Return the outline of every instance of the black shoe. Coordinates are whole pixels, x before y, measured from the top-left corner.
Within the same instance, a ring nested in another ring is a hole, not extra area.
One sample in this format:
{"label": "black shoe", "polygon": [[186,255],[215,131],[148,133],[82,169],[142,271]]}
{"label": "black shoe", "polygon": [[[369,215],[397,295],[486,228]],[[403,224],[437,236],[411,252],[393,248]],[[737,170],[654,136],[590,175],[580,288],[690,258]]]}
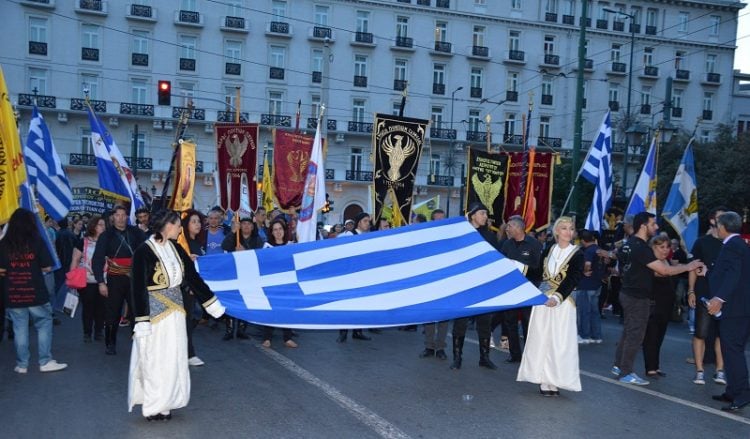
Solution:
{"label": "black shoe", "polygon": [[554,391],[546,390],[542,390],[541,385],[540,388],[540,393],[542,396],[549,397],[554,396]]}
{"label": "black shoe", "polygon": [[347,338],[347,333],[342,333],[337,337],[336,342],[338,343],[342,343],[346,342]]}
{"label": "black shoe", "polygon": [[733,399],[728,396],[724,393],[723,393],[719,395],[713,395],[712,398],[714,400],[722,402],[728,402],[732,403],[733,401]]}
{"label": "black shoe", "polygon": [[419,355],[420,358],[426,358],[435,356],[435,351],[436,350],[427,348],[423,350]]}
{"label": "black shoe", "polygon": [[435,356],[440,360],[446,360],[447,358],[447,356],[444,350],[442,349],[440,349],[435,352]]}
{"label": "black shoe", "polygon": [[352,335],[352,339],[355,339],[367,341],[371,340],[371,337],[366,336],[360,331],[354,331]]}
{"label": "black shoe", "polygon": [[105,354],[108,355],[116,355],[116,349],[115,345],[110,345],[112,344],[108,345],[107,345],[105,349]]}
{"label": "black shoe", "polygon": [[514,363],[520,363],[521,361],[521,359],[519,358],[508,357],[504,362],[509,364]]}
{"label": "black shoe", "polygon": [[725,406],[720,409],[723,411],[730,412],[737,411],[750,404],[750,400],[746,402],[740,403],[734,402],[727,406]]}

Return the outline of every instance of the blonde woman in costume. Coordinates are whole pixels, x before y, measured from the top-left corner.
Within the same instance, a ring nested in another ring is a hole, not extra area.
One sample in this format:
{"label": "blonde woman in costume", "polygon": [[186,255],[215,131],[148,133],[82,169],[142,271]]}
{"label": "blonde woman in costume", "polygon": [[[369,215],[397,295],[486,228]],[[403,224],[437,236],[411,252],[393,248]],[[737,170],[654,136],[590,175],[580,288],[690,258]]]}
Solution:
{"label": "blonde woman in costume", "polygon": [[581,391],[577,337],[575,300],[570,295],[583,275],[584,263],[583,253],[572,241],[575,232],[573,220],[568,217],[560,217],[554,224],[553,231],[556,242],[543,254],[543,281],[539,288],[549,297],[543,305],[533,307],[530,320],[528,337],[516,381],[525,381],[540,384],[540,393],[544,396],[559,396],[559,389]]}
{"label": "blonde woman in costume", "polygon": [[133,259],[132,300],[135,319],[134,335],[129,372],[128,401],[129,412],[136,405],[141,404],[143,416],[150,420],[171,420],[171,411],[188,405],[190,396],[190,377],[188,368],[187,335],[181,285],[189,286],[209,314],[216,318],[224,314],[224,308],[198,274],[190,257],[181,246],[174,242],[181,230],[180,215],[172,211],[163,211],[154,215],[151,223],[154,234],[136,249]]}

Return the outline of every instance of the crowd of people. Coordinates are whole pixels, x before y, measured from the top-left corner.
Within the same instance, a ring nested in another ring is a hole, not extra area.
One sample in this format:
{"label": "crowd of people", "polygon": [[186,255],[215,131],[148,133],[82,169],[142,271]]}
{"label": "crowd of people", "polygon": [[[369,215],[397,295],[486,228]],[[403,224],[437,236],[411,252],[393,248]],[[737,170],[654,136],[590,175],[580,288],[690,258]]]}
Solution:
{"label": "crowd of people", "polygon": [[[558,396],[561,390],[581,391],[578,346],[603,343],[601,322],[604,310],[611,309],[623,325],[611,371],[623,384],[646,385],[650,383],[636,372],[635,359],[643,351],[645,378],[656,379],[667,376],[660,363],[660,351],[670,319],[682,316],[683,303],[688,306],[696,384],[705,384],[705,363],[716,363],[714,382],[728,386],[716,399],[728,402],[727,410],[736,410],[750,402],[744,347],[750,331],[750,248],[734,246],[739,216],[723,207],[712,210],[709,230],[688,253],[665,234],[659,234],[655,216],[646,212],[622,218],[610,237],[589,230],[576,230],[573,218],[560,217],[549,230],[530,233],[521,216],[513,216],[499,228],[488,227],[488,209],[478,201],[467,207],[466,218],[488,244],[509,259],[529,281],[548,297],[544,304],[456,319],[452,323],[452,371],[463,367],[463,348],[467,330],[473,326],[479,342],[479,367],[497,369],[491,358],[495,332],[500,328],[499,345],[510,352],[505,363],[518,363],[517,380],[538,384],[541,396]],[[67,365],[54,360],[51,355],[53,323],[65,288],[65,273],[83,266],[86,272],[86,285],[79,289],[83,343],[103,342],[105,355],[117,355],[117,338],[122,325],[133,338],[130,363],[128,408],[140,405],[147,420],[171,419],[171,411],[187,405],[190,387],[188,367],[205,364],[197,355],[191,334],[200,323],[225,329],[221,340],[246,339],[248,323],[229,316],[195,269],[194,262],[201,256],[282,246],[295,243],[296,218],[276,210],[267,213],[263,208],[230,219],[219,206],[205,214],[194,209],[182,213],[137,211],[137,225],[129,225],[127,208],[116,206],[106,215],[77,215],[56,224],[50,219],[45,230],[54,243],[62,268],[52,272],[52,257],[44,246],[32,213],[21,208],[13,214],[0,245],[0,277],[3,283],[3,314],[10,320],[8,332],[14,340],[17,355],[15,371],[25,375],[29,366],[29,320],[37,330],[40,370],[45,373],[64,369]],[[318,240],[357,235],[391,228],[387,220],[374,221],[364,211],[340,224],[318,228]],[[451,321],[425,323],[424,348],[418,357],[448,360],[446,339]],[[298,348],[293,330],[281,327],[284,347]],[[262,347],[271,348],[274,328],[261,327]],[[352,340],[372,340],[360,329],[352,328]],[[444,219],[446,213],[436,208],[429,221]],[[339,330],[338,343],[346,342],[350,331]],[[721,262],[732,243],[732,260]],[[413,221],[428,221],[423,215]]]}

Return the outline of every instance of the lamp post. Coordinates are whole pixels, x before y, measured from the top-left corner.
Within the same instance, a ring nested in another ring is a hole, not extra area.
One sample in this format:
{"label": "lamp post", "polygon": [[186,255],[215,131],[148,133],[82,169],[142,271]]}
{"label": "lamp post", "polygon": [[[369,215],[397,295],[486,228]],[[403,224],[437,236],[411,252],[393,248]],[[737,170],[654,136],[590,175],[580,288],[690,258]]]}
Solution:
{"label": "lamp post", "polygon": [[[459,91],[463,89],[463,86],[458,86],[451,94],[451,106],[450,123],[450,127],[451,133],[454,133],[453,129],[454,115],[455,94]],[[446,216],[450,216],[450,199],[451,193],[449,189],[447,200],[447,206],[446,208],[447,212]],[[455,134],[451,140],[450,146],[452,150],[455,146]]]}
{"label": "lamp post", "polygon": [[[628,91],[627,98],[626,121],[626,134],[630,129],[632,124],[631,117],[631,104],[632,90],[633,68],[633,63],[635,40],[635,15],[626,13],[622,11],[606,8],[602,8],[605,12],[617,14],[626,17],[630,19],[630,32],[631,36],[630,41],[630,51],[628,69]],[[628,194],[628,186],[627,182],[628,168],[628,157],[629,145],[626,145],[624,155],[623,178],[622,182],[624,195],[627,200]]]}

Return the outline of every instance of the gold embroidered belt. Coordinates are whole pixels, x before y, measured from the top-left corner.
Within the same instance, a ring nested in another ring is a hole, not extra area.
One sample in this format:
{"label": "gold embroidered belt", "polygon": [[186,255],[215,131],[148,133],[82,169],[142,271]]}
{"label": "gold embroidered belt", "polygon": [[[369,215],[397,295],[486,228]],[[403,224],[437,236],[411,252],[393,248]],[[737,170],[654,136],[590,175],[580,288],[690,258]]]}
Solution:
{"label": "gold embroidered belt", "polygon": [[149,300],[150,320],[152,324],[157,323],[173,312],[185,313],[180,286],[160,290],[149,291]]}

